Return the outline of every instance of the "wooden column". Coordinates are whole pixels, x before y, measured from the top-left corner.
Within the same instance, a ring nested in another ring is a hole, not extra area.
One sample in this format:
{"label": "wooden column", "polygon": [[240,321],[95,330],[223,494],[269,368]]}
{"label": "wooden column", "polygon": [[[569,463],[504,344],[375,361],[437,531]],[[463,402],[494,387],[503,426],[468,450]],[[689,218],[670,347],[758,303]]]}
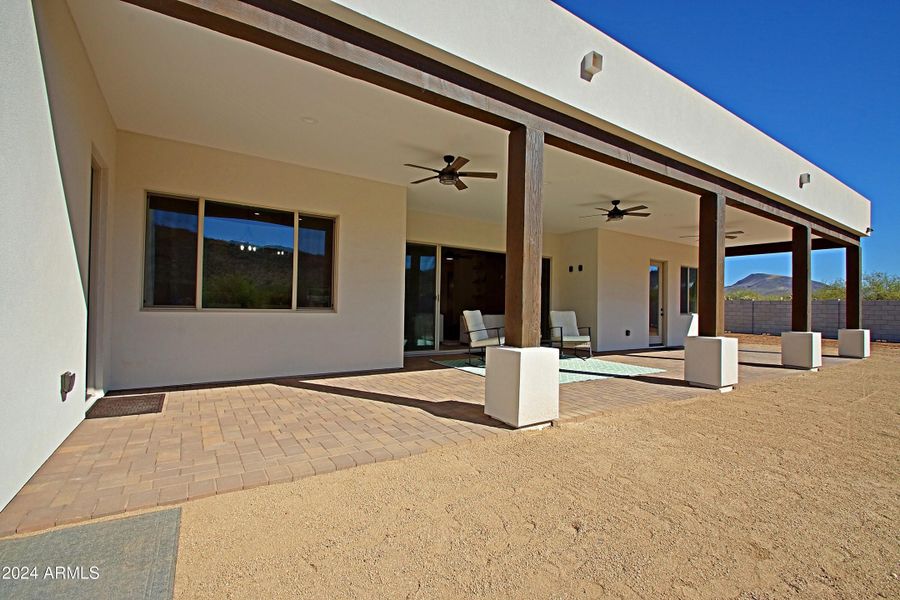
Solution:
{"label": "wooden column", "polygon": [[847,246],[845,250],[846,272],[846,329],[860,329],[862,325],[862,273],[861,246]]}
{"label": "wooden column", "polygon": [[792,232],[792,330],[806,332],[811,331],[811,303],[812,299],[811,290],[811,231],[809,227],[803,226],[794,226]]}
{"label": "wooden column", "polygon": [[699,227],[698,311],[698,335],[712,337],[724,335],[724,272],[725,250],[725,219],[726,197],[721,194],[710,193],[700,196]]}
{"label": "wooden column", "polygon": [[536,347],[540,344],[541,286],[542,231],[542,197],[544,132],[522,126],[511,131],[508,142],[506,238],[505,325],[505,344],[517,347]]}

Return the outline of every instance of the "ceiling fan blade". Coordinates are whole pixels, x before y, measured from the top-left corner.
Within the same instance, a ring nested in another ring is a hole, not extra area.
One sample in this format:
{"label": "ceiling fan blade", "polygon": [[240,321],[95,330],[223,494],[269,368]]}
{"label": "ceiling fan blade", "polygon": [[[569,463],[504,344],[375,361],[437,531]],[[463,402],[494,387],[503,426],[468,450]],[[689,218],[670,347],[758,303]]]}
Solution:
{"label": "ceiling fan blade", "polygon": [[622,212],[627,214],[632,212],[642,210],[648,208],[647,206],[643,205],[639,205],[637,206],[631,207],[626,209],[622,209]]}
{"label": "ceiling fan blade", "polygon": [[448,169],[452,171],[457,171],[470,161],[466,157],[459,156],[454,160],[452,164],[449,165]]}
{"label": "ceiling fan blade", "polygon": [[579,217],[581,218],[590,218],[606,216],[604,215],[599,214],[595,214],[593,215],[587,215]]}
{"label": "ceiling fan blade", "polygon": [[603,208],[599,207],[595,207],[595,210],[604,211],[605,213],[609,213],[610,211],[610,209]]}
{"label": "ceiling fan blade", "polygon": [[728,239],[732,240],[737,239],[738,236],[736,235],[731,235],[727,234],[726,233],[725,238]]}
{"label": "ceiling fan blade", "polygon": [[413,164],[409,164],[407,163],[403,165],[405,166],[422,169],[431,171],[437,173],[441,172],[440,171],[436,169],[431,168]]}
{"label": "ceiling fan blade", "polygon": [[679,238],[692,238],[696,239],[699,238],[699,235],[682,235],[684,236],[679,236]]}
{"label": "ceiling fan blade", "polygon": [[651,213],[634,213],[626,212],[625,211],[624,216],[648,217],[651,216]]}
{"label": "ceiling fan blade", "polygon": [[493,172],[460,172],[456,174],[460,177],[487,178],[485,179],[497,179],[497,173]]}
{"label": "ceiling fan blade", "polygon": [[736,235],[734,236],[740,235],[745,233],[745,232],[740,230],[737,230],[733,231],[729,231],[725,233],[728,235]]}
{"label": "ceiling fan blade", "polygon": [[429,180],[436,179],[439,177],[437,176],[430,176],[432,177],[428,177],[415,181],[409,183],[411,184],[418,184]]}
{"label": "ceiling fan blade", "polygon": [[468,186],[463,182],[461,180],[457,179],[454,185],[457,189],[461,191],[467,189]]}

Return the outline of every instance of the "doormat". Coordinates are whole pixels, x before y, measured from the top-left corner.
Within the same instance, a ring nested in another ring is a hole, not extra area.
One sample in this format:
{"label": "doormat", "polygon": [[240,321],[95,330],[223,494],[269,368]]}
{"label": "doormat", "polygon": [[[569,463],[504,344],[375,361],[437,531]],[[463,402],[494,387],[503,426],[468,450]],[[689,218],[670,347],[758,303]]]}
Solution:
{"label": "doormat", "polygon": [[22,600],[60,598],[70,600],[119,599],[129,598],[169,600],[173,594],[181,511],[177,508],[132,517],[65,528],[30,536],[0,541],[0,565],[8,565],[16,576],[0,582],[0,597]]}
{"label": "doormat", "polygon": [[106,396],[97,401],[86,414],[85,418],[104,418],[145,414],[160,413],[164,404],[165,396],[164,392],[155,394],[148,394],[128,396]]}

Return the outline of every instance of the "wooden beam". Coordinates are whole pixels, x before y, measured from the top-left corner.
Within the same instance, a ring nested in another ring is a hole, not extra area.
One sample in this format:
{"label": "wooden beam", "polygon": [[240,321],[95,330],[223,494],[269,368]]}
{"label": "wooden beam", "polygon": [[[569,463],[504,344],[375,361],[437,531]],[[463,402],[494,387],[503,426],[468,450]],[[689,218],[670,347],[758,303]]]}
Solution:
{"label": "wooden beam", "polygon": [[862,265],[861,248],[857,246],[848,246],[845,251],[846,273],[846,329],[860,329],[862,325],[862,308],[863,304],[862,289]]}
{"label": "wooden beam", "polygon": [[808,227],[795,226],[792,231],[792,331],[798,331],[807,332],[812,330],[811,315],[812,290],[811,283],[811,233]]}
{"label": "wooden beam", "polygon": [[723,194],[704,194],[700,198],[699,222],[698,297],[698,335],[712,337],[724,335],[724,270],[725,248],[725,218],[726,200]]}
{"label": "wooden beam", "polygon": [[455,68],[290,0],[121,0],[289,55],[486,123],[510,130],[523,125],[546,133],[547,143],[693,193],[722,193],[736,207],[791,225],[798,224],[809,226],[815,233],[833,238],[847,245],[858,244],[858,235],[742,186],[662,154]]}
{"label": "wooden beam", "polygon": [[519,347],[536,347],[540,345],[542,235],[542,196],[544,135],[542,131],[521,127],[510,132],[508,145],[507,184],[505,313],[505,341],[507,345]]}
{"label": "wooden beam", "polygon": [[[792,252],[793,247],[791,241],[786,242],[778,242],[754,244],[735,246],[726,248],[726,257],[747,256],[752,256],[766,254],[785,253]],[[848,247],[837,242],[823,238],[816,238],[812,240],[812,251],[818,250],[842,248]]]}

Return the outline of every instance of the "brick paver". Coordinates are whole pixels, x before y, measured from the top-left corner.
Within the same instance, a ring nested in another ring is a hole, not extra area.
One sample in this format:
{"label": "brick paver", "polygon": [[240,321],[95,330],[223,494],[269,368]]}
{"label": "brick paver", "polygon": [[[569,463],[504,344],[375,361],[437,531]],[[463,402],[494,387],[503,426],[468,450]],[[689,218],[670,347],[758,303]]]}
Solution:
{"label": "brick paver", "polygon": [[[424,358],[409,358],[403,371],[310,378],[298,377],[237,385],[168,391],[162,413],[84,420],[0,514],[0,536],[43,529],[57,525],[322,474],[341,469],[410,456],[436,448],[511,433],[507,427],[483,415],[484,379],[455,369],[441,367]],[[628,379],[608,379],[563,385],[560,389],[561,422],[582,420],[612,410],[644,403],[690,398],[706,392],[683,384],[683,352],[663,350],[603,357],[625,363],[665,369],[664,374]],[[742,347],[740,376],[743,383],[795,373],[780,367],[779,347]],[[828,357],[826,366],[842,359]]]}

